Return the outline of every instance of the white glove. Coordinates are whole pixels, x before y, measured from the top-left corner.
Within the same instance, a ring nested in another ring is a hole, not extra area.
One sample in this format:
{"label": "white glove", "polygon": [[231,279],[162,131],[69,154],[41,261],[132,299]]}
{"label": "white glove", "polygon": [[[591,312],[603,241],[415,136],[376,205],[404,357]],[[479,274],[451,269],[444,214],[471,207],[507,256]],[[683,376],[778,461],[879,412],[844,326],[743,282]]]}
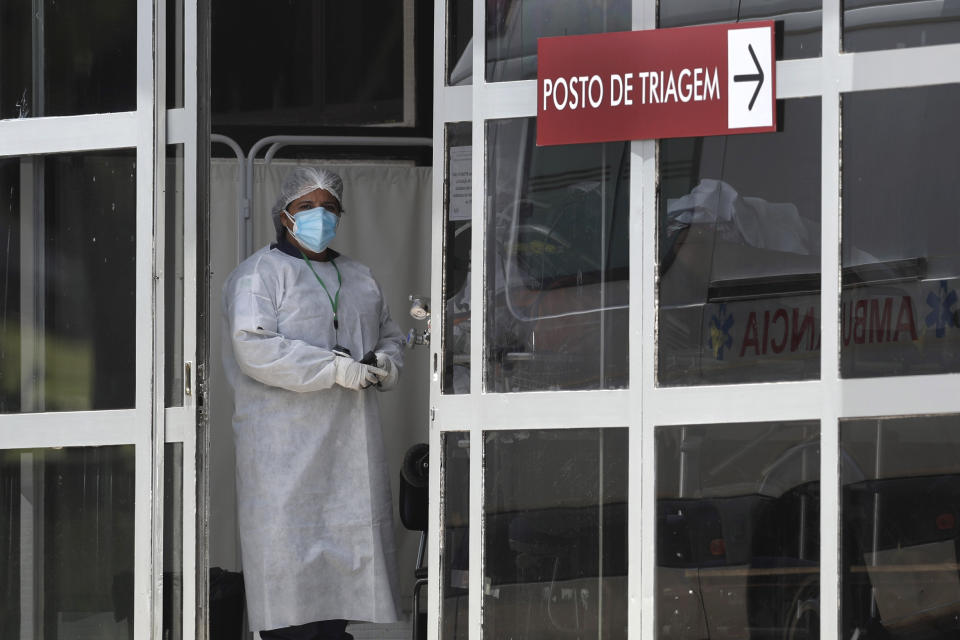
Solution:
{"label": "white glove", "polygon": [[387,372],[371,365],[362,364],[346,356],[335,356],[335,382],[346,389],[359,390],[364,389],[380,380],[380,376],[386,376]]}
{"label": "white glove", "polygon": [[384,373],[378,376],[379,387],[384,390],[392,388],[396,385],[398,378],[398,369],[390,358],[383,352],[375,352],[378,369]]}

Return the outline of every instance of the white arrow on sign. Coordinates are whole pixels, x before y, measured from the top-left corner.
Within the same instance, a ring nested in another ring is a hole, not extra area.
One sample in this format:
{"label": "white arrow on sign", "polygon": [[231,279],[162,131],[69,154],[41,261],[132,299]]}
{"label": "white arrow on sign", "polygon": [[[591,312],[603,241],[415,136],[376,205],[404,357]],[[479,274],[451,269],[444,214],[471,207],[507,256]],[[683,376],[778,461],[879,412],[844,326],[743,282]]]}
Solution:
{"label": "white arrow on sign", "polygon": [[773,122],[772,78],[771,27],[732,29],[728,33],[728,70],[727,87],[728,109],[728,128],[770,127]]}

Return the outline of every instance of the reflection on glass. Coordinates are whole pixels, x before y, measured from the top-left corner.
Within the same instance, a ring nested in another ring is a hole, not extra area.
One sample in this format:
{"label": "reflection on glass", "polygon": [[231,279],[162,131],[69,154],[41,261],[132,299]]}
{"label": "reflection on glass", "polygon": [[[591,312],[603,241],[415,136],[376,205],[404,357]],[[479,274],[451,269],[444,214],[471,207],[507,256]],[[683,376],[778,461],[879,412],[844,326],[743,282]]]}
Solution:
{"label": "reflection on glass", "polygon": [[114,640],[133,639],[134,595],[134,446],[112,446],[62,449],[0,451],[0,546],[3,550],[4,568],[0,573],[0,638],[104,638]]}
{"label": "reflection on glass", "polygon": [[692,385],[809,379],[819,377],[820,321],[820,99],[809,98],[785,101],[782,132],[749,135],[663,140],[660,145],[659,244],[658,382],[662,385]]}
{"label": "reflection on glass", "polygon": [[[212,3],[211,39],[211,74],[217,80],[212,83],[211,105],[214,130],[229,131],[232,126],[283,127],[288,133],[310,131],[311,126],[341,126],[403,122],[404,115],[404,0],[387,0],[379,2],[339,2],[328,0],[307,2],[271,2],[268,10],[239,10],[231,3]],[[266,33],[279,34],[292,46],[251,46],[251,42],[258,40]]]}
{"label": "reflection on glass", "polygon": [[928,374],[960,371],[960,219],[957,213],[960,196],[960,154],[960,129],[957,125],[957,106],[960,102],[960,84],[843,94],[842,99],[843,136],[842,145],[842,264],[843,270],[841,372],[846,377]]}
{"label": "reflection on glass", "polygon": [[447,0],[447,62],[448,86],[467,85],[472,82],[472,54],[473,9],[471,0]]}
{"label": "reflection on glass", "polygon": [[710,2],[692,2],[688,0],[660,0],[658,6],[659,28],[678,27],[704,24],[772,20],[782,23],[783,34],[782,55],[778,52],[777,59],[795,59],[817,57],[821,55],[822,41],[822,0],[783,0],[776,2],[765,0],[722,0]]}
{"label": "reflection on glass", "polygon": [[163,640],[181,640],[183,636],[183,449],[182,443],[166,443],[164,458],[164,517],[163,558]]}
{"label": "reflection on glass", "polygon": [[125,0],[90,0],[81,3],[50,0],[36,0],[32,2],[3,2],[0,6],[0,118],[17,118],[128,111],[136,108],[136,4]]}
{"label": "reflection on glass", "polygon": [[489,120],[486,131],[487,179],[486,220],[488,226],[486,256],[486,390],[499,392],[565,389],[606,389],[628,387],[629,191],[629,143],[536,147],[534,119]]}
{"label": "reflection on glass", "polygon": [[469,576],[469,467],[470,461],[469,432],[447,432],[442,435],[444,456],[442,466],[443,477],[441,502],[443,506],[442,520],[443,524],[442,547],[441,628],[440,639],[445,640],[466,640],[469,635],[468,600]]}
{"label": "reflection on glass", "polygon": [[841,570],[842,590],[841,637],[917,639],[957,637],[960,633],[960,573],[958,569],[958,546],[960,535],[960,416],[852,420],[841,422],[842,520]]}
{"label": "reflection on glass", "polygon": [[740,640],[746,638],[813,640],[819,637],[819,428],[815,422],[702,425],[656,429],[656,487],[657,503],[656,636],[662,640],[698,638],[717,640]]}
{"label": "reflection on glass", "polygon": [[444,250],[444,331],[443,340],[444,358],[443,393],[469,393],[470,389],[471,264],[472,148],[471,123],[447,124],[447,158],[446,205],[447,221],[445,227]]}
{"label": "reflection on glass", "polygon": [[182,406],[184,384],[183,339],[184,315],[183,311],[184,295],[184,246],[183,237],[184,215],[184,195],[183,191],[184,171],[183,144],[167,145],[165,230],[165,406]]}
{"label": "reflection on glass", "polygon": [[537,38],[544,37],[626,31],[631,29],[631,0],[593,0],[586,2],[579,0],[498,0],[486,4],[486,80],[490,82],[534,79],[537,75]]}
{"label": "reflection on glass", "polygon": [[843,12],[843,49],[850,52],[900,48],[943,44],[960,42],[960,3],[949,0],[902,0],[898,2],[887,0],[842,0]]}
{"label": "reflection on glass", "polygon": [[539,638],[627,638],[627,428],[601,429],[545,430],[493,432],[485,433],[483,526],[484,568],[483,624],[485,637],[524,640]]}
{"label": "reflection on glass", "polygon": [[20,412],[21,388],[21,335],[20,292],[20,217],[19,182],[20,160],[16,158],[0,158],[0,257],[0,326],[0,414]]}
{"label": "reflection on glass", "polygon": [[166,22],[166,85],[167,109],[182,108],[184,104],[184,0],[166,0],[167,17]]}
{"label": "reflection on glass", "polygon": [[[18,302],[1,302],[0,330],[4,337],[4,359],[0,361],[0,391],[4,400],[0,410],[24,412],[132,408],[134,403],[135,327],[135,155],[131,149],[9,159],[0,164],[0,190],[5,208],[0,218],[8,233],[2,240],[11,247],[0,262],[5,296],[19,290]],[[19,402],[13,400],[19,386]]]}

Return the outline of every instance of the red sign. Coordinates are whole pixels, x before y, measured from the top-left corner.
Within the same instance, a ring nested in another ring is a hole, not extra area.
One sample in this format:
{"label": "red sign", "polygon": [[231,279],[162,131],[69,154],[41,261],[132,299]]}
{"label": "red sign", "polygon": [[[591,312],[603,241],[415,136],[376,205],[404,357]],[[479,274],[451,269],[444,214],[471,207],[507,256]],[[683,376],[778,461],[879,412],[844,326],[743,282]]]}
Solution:
{"label": "red sign", "polygon": [[774,21],[755,22],[546,38],[538,39],[538,96],[537,145],[541,145],[767,132],[776,130]]}

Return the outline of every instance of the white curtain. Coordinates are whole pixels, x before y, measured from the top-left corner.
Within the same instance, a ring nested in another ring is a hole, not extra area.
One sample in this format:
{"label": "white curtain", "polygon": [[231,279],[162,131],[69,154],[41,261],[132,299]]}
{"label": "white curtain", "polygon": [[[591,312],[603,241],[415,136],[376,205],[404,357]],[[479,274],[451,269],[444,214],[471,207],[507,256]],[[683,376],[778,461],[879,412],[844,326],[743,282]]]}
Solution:
{"label": "white curtain", "polygon": [[[431,220],[431,168],[380,164],[336,164],[318,161],[278,161],[254,167],[254,250],[275,241],[270,211],[285,175],[299,163],[327,167],[339,173],[344,181],[343,205],[346,213],[331,247],[368,265],[382,287],[394,319],[403,330],[425,328],[424,323],[409,317],[409,294],[430,294]],[[240,566],[236,522],[234,448],[231,423],[233,397],[222,370],[220,349],[221,329],[221,293],[224,280],[237,263],[240,164],[237,160],[213,159],[211,169],[211,416],[210,565],[237,570]],[[385,440],[393,488],[402,593],[407,604],[412,591],[412,576],[419,534],[404,530],[396,513],[397,481],[403,456],[410,444],[428,441],[429,359],[426,347],[408,348],[399,388],[380,396]]]}

